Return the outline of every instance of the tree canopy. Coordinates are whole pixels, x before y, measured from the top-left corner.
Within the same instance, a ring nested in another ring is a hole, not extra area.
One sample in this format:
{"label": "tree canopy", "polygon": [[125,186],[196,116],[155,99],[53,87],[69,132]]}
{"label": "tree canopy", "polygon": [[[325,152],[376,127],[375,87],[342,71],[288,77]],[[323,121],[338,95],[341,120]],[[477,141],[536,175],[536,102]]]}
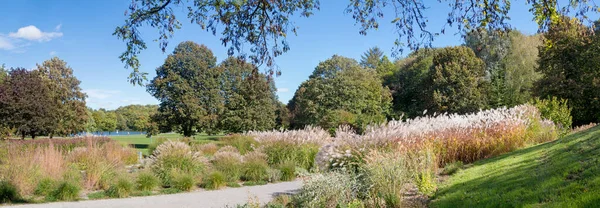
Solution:
{"label": "tree canopy", "polygon": [[293,116],[292,121],[292,127],[299,128],[309,125],[319,125],[326,128],[335,128],[341,124],[345,124],[350,125],[360,130],[368,124],[381,122],[385,121],[391,102],[390,92],[387,88],[382,86],[381,81],[373,69],[361,67],[358,62],[352,59],[335,55],[329,59],[320,63],[315,69],[309,79],[301,84],[290,102],[288,106]]}
{"label": "tree canopy", "polygon": [[66,62],[56,57],[55,57],[37,66],[37,70],[42,74],[47,86],[49,88],[51,103],[47,103],[52,109],[51,120],[52,118],[51,126],[49,132],[51,138],[54,134],[64,136],[81,132],[85,129],[85,123],[87,119],[86,108],[85,95],[79,85],[81,83],[73,74],[73,69],[68,66]]}
{"label": "tree canopy", "polygon": [[174,50],[166,59],[164,64],[156,69],[157,76],[151,82],[147,87],[149,93],[160,101],[158,112],[153,119],[158,123],[161,132],[167,132],[174,130],[188,137],[193,135],[198,131],[207,131],[211,132],[216,130],[218,117],[224,109],[222,96],[220,94],[220,84],[218,79],[220,72],[214,69],[216,65],[216,58],[210,49],[203,45],[199,45],[191,41],[187,41],[179,44]]}
{"label": "tree canopy", "polygon": [[[120,57],[127,67],[131,67],[130,82],[140,85],[147,75],[139,71],[140,64],[137,55],[148,46],[140,35],[139,27],[149,25],[159,30],[157,40],[161,49],[165,51],[169,41],[175,31],[181,27],[178,10],[187,7],[187,19],[215,35],[219,32],[222,44],[227,47],[229,56],[237,54],[241,57],[248,57],[252,63],[259,65],[264,64],[271,67],[269,71],[273,74],[274,58],[290,50],[286,37],[298,29],[291,20],[296,16],[309,17],[320,8],[319,0],[277,0],[273,1],[253,0],[244,1],[178,0],[134,0],[125,13],[126,19],[124,24],[116,28],[113,34],[126,43],[127,49]],[[447,23],[441,28],[430,28],[425,12],[434,2],[423,1],[349,0],[345,13],[351,14],[359,27],[358,33],[365,35],[371,30],[377,28],[385,15],[393,17],[396,35],[394,54],[402,51],[404,47],[414,50],[424,47],[431,47],[431,43],[437,35],[445,33],[446,27],[456,27],[463,35],[477,28],[484,28],[492,31],[512,29],[508,22],[512,0],[500,1],[442,1],[451,9],[446,17]],[[598,6],[591,0],[572,0],[564,6],[559,6],[558,1],[536,0],[527,0],[526,3],[539,26],[540,31],[545,31],[551,23],[561,20],[560,15],[573,13],[582,20],[587,20],[587,13],[598,11]],[[244,54],[243,44],[249,44],[251,54]],[[390,10],[385,7],[394,8]]]}
{"label": "tree canopy", "polygon": [[576,126],[600,120],[600,82],[598,79],[600,75],[598,54],[600,54],[600,36],[595,33],[592,28],[583,25],[576,19],[564,17],[565,20],[553,25],[548,32],[544,34],[545,39],[543,46],[540,47],[538,71],[544,75],[535,85],[535,91],[538,96],[544,98],[555,96],[563,99],[567,99],[569,105],[572,109],[573,122]]}
{"label": "tree canopy", "polygon": [[221,131],[237,133],[253,130],[260,131],[275,129],[276,116],[276,112],[278,105],[275,93],[275,89],[271,87],[272,80],[267,78],[265,75],[258,72],[257,67],[238,58],[230,57],[221,63],[219,67],[222,72],[222,90],[224,93],[225,109],[220,117]]}

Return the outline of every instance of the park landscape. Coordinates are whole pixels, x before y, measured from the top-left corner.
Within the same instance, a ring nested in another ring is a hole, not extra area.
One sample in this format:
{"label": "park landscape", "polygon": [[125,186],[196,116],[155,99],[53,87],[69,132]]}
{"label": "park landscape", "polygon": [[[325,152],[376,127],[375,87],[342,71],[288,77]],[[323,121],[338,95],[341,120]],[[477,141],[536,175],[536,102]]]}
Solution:
{"label": "park landscape", "polygon": [[[289,49],[285,34],[291,32],[289,18],[295,14],[307,17],[320,8],[318,1],[199,1],[168,1],[132,1],[123,24],[112,33],[127,44],[127,50],[119,57],[131,74],[127,79],[136,87],[143,87],[159,104],[124,105],[113,109],[88,107],[86,94],[67,61],[55,56],[30,69],[14,66],[0,68],[0,205],[19,205],[96,200],[100,203],[115,199],[171,195],[176,198],[185,193],[208,193],[292,182],[300,184],[293,192],[274,195],[266,202],[250,197],[234,207],[542,207],[600,207],[600,126],[600,70],[598,63],[600,35],[596,34],[596,22],[581,14],[594,13],[588,1],[574,1],[560,9],[557,2],[527,2],[540,29],[531,35],[505,25],[511,1],[478,3],[470,7],[456,3],[447,21],[459,25],[461,44],[442,47],[427,45],[435,37],[424,28],[422,14],[401,12],[426,10],[425,2],[408,3],[353,0],[347,10],[359,24],[361,34],[378,27],[377,17],[385,11],[374,9],[391,5],[396,7],[396,19],[392,20],[398,32],[394,55],[403,47],[409,51],[406,55],[389,57],[378,47],[369,48],[357,59],[334,54],[322,58],[286,104],[278,98],[276,80],[279,74],[287,71],[275,67],[277,58]],[[174,8],[190,6],[188,18],[219,37],[228,50],[226,57],[219,59],[207,45],[193,41],[182,41],[166,52],[169,39],[181,25],[175,16]],[[138,29],[145,26],[159,31],[159,46],[167,55],[149,79],[137,56],[147,47]],[[186,206],[203,207],[203,200]],[[464,22],[466,13],[478,17]],[[239,48],[244,44],[252,46],[250,52]],[[575,15],[565,8],[580,9]]]}

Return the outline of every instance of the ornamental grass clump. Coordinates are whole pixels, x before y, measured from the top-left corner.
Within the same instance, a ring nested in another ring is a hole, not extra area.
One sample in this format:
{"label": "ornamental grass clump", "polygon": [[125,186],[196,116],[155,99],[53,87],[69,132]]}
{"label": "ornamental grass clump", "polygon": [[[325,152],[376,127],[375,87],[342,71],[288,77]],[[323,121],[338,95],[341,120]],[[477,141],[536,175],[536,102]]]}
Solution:
{"label": "ornamental grass clump", "polygon": [[182,175],[194,178],[202,174],[207,168],[208,163],[201,153],[192,151],[189,145],[182,142],[168,141],[157,147],[150,159],[150,168],[155,175],[161,180],[163,186],[168,187],[173,185],[174,181],[174,173],[180,176]]}
{"label": "ornamental grass clump", "polygon": [[244,159],[243,163],[242,172],[242,179],[248,181],[264,181],[268,180],[269,176],[268,172],[269,166],[267,162],[267,155],[261,152],[254,151],[246,154],[243,159]]}
{"label": "ornamental grass clump", "polygon": [[134,183],[128,178],[122,177],[118,177],[117,181],[115,182],[105,191],[106,195],[112,198],[124,198],[130,196],[134,189]]}
{"label": "ornamental grass clump", "polygon": [[241,154],[245,154],[245,153],[253,150],[255,146],[258,142],[251,136],[235,134],[234,135],[226,136],[219,139],[219,140],[228,145],[235,147]]}
{"label": "ornamental grass clump", "polygon": [[160,182],[158,178],[155,175],[148,171],[142,171],[137,175],[136,182],[136,186],[138,190],[143,191],[150,191],[154,190],[158,186]]}
{"label": "ornamental grass clump", "polygon": [[359,185],[353,176],[349,174],[334,171],[320,174],[316,174],[304,182],[304,184],[298,193],[293,196],[292,202],[295,206],[293,207],[323,207],[327,208],[342,207],[352,202],[356,198],[358,197],[359,191]]}
{"label": "ornamental grass clump", "polygon": [[243,168],[242,157],[238,152],[230,151],[225,149],[221,149],[214,154],[214,158],[211,162],[214,168],[224,174],[227,182],[237,182],[241,178],[242,168]]}

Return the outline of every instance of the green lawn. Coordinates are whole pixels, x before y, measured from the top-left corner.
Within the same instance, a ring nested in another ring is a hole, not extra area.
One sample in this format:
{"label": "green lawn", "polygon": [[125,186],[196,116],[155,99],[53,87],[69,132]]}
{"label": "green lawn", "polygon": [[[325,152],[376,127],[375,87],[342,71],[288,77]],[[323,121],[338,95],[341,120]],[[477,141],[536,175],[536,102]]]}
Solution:
{"label": "green lawn", "polygon": [[[147,149],[149,144],[154,140],[160,138],[175,139],[179,139],[184,137],[180,134],[172,133],[167,133],[163,134],[156,135],[151,138],[147,138],[146,135],[137,135],[115,136],[109,136],[110,138],[118,141],[124,144],[133,145],[137,149],[147,155]],[[196,143],[211,143],[209,142],[219,143],[218,138],[222,137],[222,135],[214,135],[210,136],[205,134],[200,134],[193,137]]]}
{"label": "green lawn", "polygon": [[456,173],[443,183],[431,202],[431,207],[600,207],[600,126],[585,131],[570,135],[562,139],[477,162],[470,167]]}

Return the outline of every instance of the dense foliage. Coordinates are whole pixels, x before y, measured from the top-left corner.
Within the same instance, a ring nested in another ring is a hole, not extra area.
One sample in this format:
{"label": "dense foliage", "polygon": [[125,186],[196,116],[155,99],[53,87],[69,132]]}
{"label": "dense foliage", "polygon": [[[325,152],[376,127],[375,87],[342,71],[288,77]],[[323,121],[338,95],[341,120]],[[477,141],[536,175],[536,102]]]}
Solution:
{"label": "dense foliage", "polygon": [[563,99],[567,99],[569,105],[572,109],[573,123],[579,125],[600,121],[600,80],[599,82],[600,72],[598,55],[600,52],[600,35],[596,35],[591,28],[585,26],[575,19],[565,18],[566,20],[553,25],[545,35],[544,45],[540,47],[539,56],[539,66],[538,71],[543,74],[543,78],[536,83],[535,91],[538,96],[543,98],[554,96]]}
{"label": "dense foliage", "polygon": [[358,129],[364,129],[368,124],[384,122],[388,113],[391,100],[390,94],[387,88],[382,86],[381,81],[373,69],[361,67],[355,60],[340,56],[334,55],[333,57],[320,63],[315,69],[309,79],[300,85],[293,98],[288,105],[293,116],[292,123],[292,127],[297,128],[301,128],[308,125],[319,125],[325,128],[336,128],[340,125],[345,124],[350,125]]}
{"label": "dense foliage", "polygon": [[[160,101],[158,113],[153,116],[152,121],[156,123],[160,132],[177,131],[188,137],[199,132],[206,132],[210,134],[220,132],[242,132],[252,130],[266,130],[275,128],[279,104],[275,93],[276,89],[272,80],[259,72],[257,67],[240,59],[231,57],[216,66],[216,58],[208,48],[189,41],[181,43],[157,70],[157,75],[148,86],[148,91]],[[279,125],[284,125],[287,119],[284,112],[279,112]]]}
{"label": "dense foliage", "polygon": [[157,75],[147,87],[149,93],[153,96],[158,99],[160,103],[158,112],[153,119],[159,124],[160,132],[168,132],[174,130],[188,137],[194,135],[196,131],[207,131],[212,132],[216,131],[218,115],[222,113],[224,108],[223,103],[223,98],[220,94],[219,82],[218,78],[220,73],[215,69],[216,63],[216,58],[210,50],[205,46],[188,41],[180,44],[174,49],[173,53],[168,56],[164,64],[156,69]]}

